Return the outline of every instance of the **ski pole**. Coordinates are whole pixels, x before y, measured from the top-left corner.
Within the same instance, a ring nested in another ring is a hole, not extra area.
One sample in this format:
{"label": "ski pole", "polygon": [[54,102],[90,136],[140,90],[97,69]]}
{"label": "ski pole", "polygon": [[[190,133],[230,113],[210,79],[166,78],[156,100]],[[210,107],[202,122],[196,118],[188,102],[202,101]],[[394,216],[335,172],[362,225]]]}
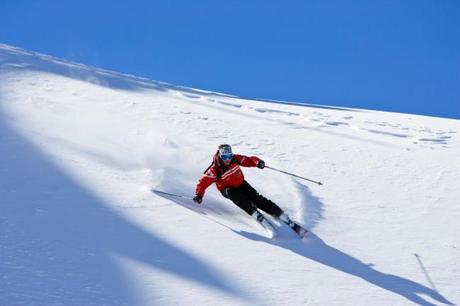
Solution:
{"label": "ski pole", "polygon": [[296,175],[285,171],[274,168],[269,166],[265,166],[265,168],[266,168],[283,173],[298,178],[311,182],[318,184],[319,186],[324,185],[321,182],[312,180],[307,178]]}
{"label": "ski pole", "polygon": [[153,192],[161,194],[166,195],[182,198],[190,200],[194,200],[192,199],[194,198],[186,196],[182,195],[175,194],[162,191],[154,189],[152,189]]}

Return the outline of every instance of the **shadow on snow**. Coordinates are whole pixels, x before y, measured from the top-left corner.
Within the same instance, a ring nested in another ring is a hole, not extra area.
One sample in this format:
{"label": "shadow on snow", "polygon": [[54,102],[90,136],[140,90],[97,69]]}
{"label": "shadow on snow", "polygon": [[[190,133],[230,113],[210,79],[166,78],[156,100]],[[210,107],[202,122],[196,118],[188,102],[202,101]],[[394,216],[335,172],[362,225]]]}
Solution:
{"label": "shadow on snow", "polygon": [[376,286],[399,295],[419,305],[436,305],[422,298],[421,295],[426,295],[440,303],[454,305],[438,292],[417,282],[398,276],[381,272],[375,269],[370,265],[364,263],[358,259],[329,245],[319,237],[310,231],[305,241],[277,241],[255,234],[242,231],[237,233],[249,239],[257,241],[261,241],[290,250],[295,253],[306,258],[348,274],[358,277]]}
{"label": "shadow on snow", "polygon": [[[306,258],[348,274],[358,277],[374,285],[399,295],[419,305],[436,305],[422,298],[421,295],[427,295],[438,302],[452,305],[454,305],[439,293],[439,292],[414,281],[394,275],[381,272],[373,268],[372,265],[366,264],[354,257],[328,244],[323,240],[312,232],[309,232],[305,241],[291,240],[274,240],[252,233],[242,231],[237,233],[247,238],[257,241],[261,241],[290,250],[295,253]],[[310,229],[322,219],[323,207],[321,200],[313,195],[307,186],[295,181],[296,187],[302,196],[302,204],[306,206],[306,214],[302,223]]]}
{"label": "shadow on snow", "polygon": [[41,151],[18,134],[8,123],[8,118],[0,114],[0,305],[57,305],[133,305],[139,302],[135,287],[130,282],[130,278],[117,263],[116,258],[125,258],[180,277],[237,297],[247,298],[247,294],[232,285],[230,281],[218,273],[200,259],[146,231],[114,212],[102,201],[57,167]]}
{"label": "shadow on snow", "polygon": [[[289,250],[307,259],[312,260],[335,269],[342,272],[358,277],[371,284],[399,295],[419,305],[435,305],[422,297],[421,295],[425,295],[430,297],[438,302],[453,305],[453,304],[435,290],[414,281],[398,276],[381,272],[373,268],[372,265],[366,264],[354,257],[328,244],[323,240],[312,232],[309,232],[307,239],[303,241],[288,239],[271,239],[261,235],[244,231],[240,231],[230,228],[235,233],[251,240],[268,243],[277,247],[281,247]],[[299,192],[303,198],[301,203],[306,206],[306,214],[302,223],[307,226],[310,230],[321,220],[323,211],[323,204],[320,199],[314,196],[308,187],[296,181],[294,181]],[[164,197],[188,209],[192,210],[201,214],[213,221],[227,227],[229,227],[219,222],[213,217],[216,213],[212,207],[203,207],[193,204],[191,200],[182,199],[157,193],[157,195]]]}

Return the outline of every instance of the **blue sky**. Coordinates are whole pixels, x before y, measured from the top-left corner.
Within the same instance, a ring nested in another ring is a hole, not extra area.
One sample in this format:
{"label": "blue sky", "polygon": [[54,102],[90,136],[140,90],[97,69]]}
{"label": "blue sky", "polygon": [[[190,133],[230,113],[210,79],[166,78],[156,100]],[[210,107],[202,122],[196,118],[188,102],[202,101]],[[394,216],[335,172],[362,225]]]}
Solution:
{"label": "blue sky", "polygon": [[0,5],[0,42],[17,46],[83,63],[181,85],[227,93],[245,97],[260,98],[411,113],[460,119],[460,0],[354,0],[271,1],[267,0],[121,1],[47,1],[1,0]]}

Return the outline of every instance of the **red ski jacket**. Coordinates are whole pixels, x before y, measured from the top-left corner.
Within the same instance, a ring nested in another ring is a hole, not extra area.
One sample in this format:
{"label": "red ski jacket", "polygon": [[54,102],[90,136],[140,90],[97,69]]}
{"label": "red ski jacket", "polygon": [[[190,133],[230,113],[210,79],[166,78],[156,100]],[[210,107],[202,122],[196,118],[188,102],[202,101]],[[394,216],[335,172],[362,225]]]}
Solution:
{"label": "red ski jacket", "polygon": [[203,197],[207,188],[213,183],[216,183],[216,186],[220,191],[227,187],[238,187],[244,182],[244,175],[239,166],[248,167],[256,167],[260,159],[255,156],[247,156],[235,154],[234,155],[229,165],[226,167],[216,152],[213,159],[213,162],[204,173],[204,174],[199,180],[197,185],[195,194]]}

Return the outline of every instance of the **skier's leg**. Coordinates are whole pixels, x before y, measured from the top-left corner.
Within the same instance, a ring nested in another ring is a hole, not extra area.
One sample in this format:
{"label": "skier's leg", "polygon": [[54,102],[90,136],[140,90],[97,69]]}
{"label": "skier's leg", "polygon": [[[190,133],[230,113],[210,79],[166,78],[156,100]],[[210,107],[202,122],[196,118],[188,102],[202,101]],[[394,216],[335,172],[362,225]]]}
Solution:
{"label": "skier's leg", "polygon": [[231,200],[231,201],[250,215],[251,215],[256,211],[256,207],[254,206],[252,202],[243,191],[240,187],[236,188],[226,188],[222,191],[222,195],[227,198]]}
{"label": "skier's leg", "polygon": [[243,190],[243,191],[251,201],[255,204],[257,208],[259,208],[265,212],[276,218],[283,214],[283,210],[276,204],[270,200],[261,195],[246,181],[244,181],[240,188]]}
{"label": "skier's leg", "polygon": [[276,237],[276,232],[274,228],[256,208],[253,203],[243,191],[240,187],[238,188],[226,188],[222,191],[222,195],[227,198],[228,198],[239,207],[255,219],[267,230],[271,233],[272,237]]}
{"label": "skier's leg", "polygon": [[240,187],[248,197],[255,203],[256,207],[266,212],[274,217],[279,219],[293,229],[300,237],[304,237],[307,232],[305,229],[290,219],[289,217],[280,207],[270,200],[262,196],[251,186],[245,180]]}

